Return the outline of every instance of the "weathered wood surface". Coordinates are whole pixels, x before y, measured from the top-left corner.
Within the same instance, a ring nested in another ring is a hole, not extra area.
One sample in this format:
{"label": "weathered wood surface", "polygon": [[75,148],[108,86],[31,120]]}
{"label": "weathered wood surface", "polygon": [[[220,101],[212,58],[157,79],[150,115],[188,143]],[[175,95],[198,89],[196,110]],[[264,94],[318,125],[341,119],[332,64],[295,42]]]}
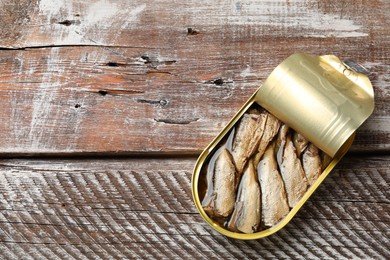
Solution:
{"label": "weathered wood surface", "polygon": [[193,1],[182,3],[161,0],[157,3],[118,1],[23,1],[2,0],[0,23],[4,25],[0,30],[0,86],[1,119],[0,130],[0,152],[4,155],[48,153],[54,154],[75,153],[107,153],[114,152],[126,154],[143,153],[177,153],[198,154],[221,129],[278,64],[295,51],[316,54],[335,54],[342,59],[354,59],[372,71],[370,77],[375,88],[376,100],[375,112],[359,131],[353,150],[363,152],[390,151],[389,93],[390,79],[390,37],[388,30],[390,23],[389,1]]}
{"label": "weathered wood surface", "polygon": [[[390,259],[389,227],[390,111],[390,33],[390,2],[362,0],[232,1],[165,1],[87,0],[83,1],[37,0],[0,0],[0,157],[13,157],[28,155],[30,159],[0,159],[0,259],[48,259],[173,258],[313,258],[326,259],[359,258]],[[213,231],[197,213],[191,198],[190,179],[196,156],[212,139],[282,60],[297,51],[315,54],[334,54],[343,59],[353,59],[368,68],[375,92],[375,112],[360,129],[352,149],[356,153],[347,157],[325,181],[291,222],[275,235],[256,241],[240,241],[229,239]],[[91,159],[91,155],[100,155],[99,159]],[[48,154],[57,158],[41,158]],[[129,157],[115,158],[119,154]]]}
{"label": "weathered wood surface", "polygon": [[390,179],[390,156],[374,157],[348,156],[329,176],[290,223],[275,235],[255,241],[238,241],[221,236],[203,222],[192,201],[190,183],[191,171],[196,159],[175,159],[69,160],[0,160],[0,259],[20,259],[24,257],[59,259],[69,258],[143,258],[149,257],[184,258],[264,258],[341,259],[345,258],[374,259],[390,259],[390,233],[390,193],[388,187]]}

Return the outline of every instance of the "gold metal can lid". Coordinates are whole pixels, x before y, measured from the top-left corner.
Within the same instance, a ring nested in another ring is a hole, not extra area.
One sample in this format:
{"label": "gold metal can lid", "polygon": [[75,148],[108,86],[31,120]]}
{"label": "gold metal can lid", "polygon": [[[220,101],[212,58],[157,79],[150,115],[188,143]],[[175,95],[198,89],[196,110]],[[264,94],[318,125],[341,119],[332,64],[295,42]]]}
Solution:
{"label": "gold metal can lid", "polygon": [[345,142],[370,115],[374,108],[374,93],[370,81],[366,75],[359,73],[344,65],[337,57],[332,55],[320,56],[315,56],[299,53],[292,55],[278,65],[258,90],[255,98],[256,102],[294,129],[299,132],[327,154],[333,157]]}

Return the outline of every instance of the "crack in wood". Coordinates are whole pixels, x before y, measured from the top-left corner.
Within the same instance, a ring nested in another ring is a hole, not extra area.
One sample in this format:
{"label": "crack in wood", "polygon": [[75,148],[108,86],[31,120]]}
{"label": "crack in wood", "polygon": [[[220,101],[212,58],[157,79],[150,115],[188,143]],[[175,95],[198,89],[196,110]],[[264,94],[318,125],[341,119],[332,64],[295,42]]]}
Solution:
{"label": "crack in wood", "polygon": [[123,67],[128,66],[128,64],[116,62],[106,62],[108,63],[104,64],[104,66],[115,67]]}
{"label": "crack in wood", "polygon": [[163,65],[169,65],[173,64],[177,62],[176,60],[159,60],[159,59],[155,57],[151,57],[147,55],[143,55],[139,58],[145,63],[143,64],[150,64],[156,67],[156,66]]}
{"label": "crack in wood", "polygon": [[146,93],[144,91],[136,90],[115,89],[114,89],[103,89],[99,90],[87,91],[88,92],[96,93],[102,96],[110,95],[114,96],[125,95],[133,95],[142,94]]}
{"label": "crack in wood", "polygon": [[136,102],[141,103],[151,104],[156,105],[167,106],[169,103],[169,101],[165,99],[160,100],[156,100],[140,99],[136,99]]}
{"label": "crack in wood", "polygon": [[158,74],[162,75],[166,74],[167,75],[172,75],[172,73],[167,71],[160,71],[156,70],[158,71],[147,71],[146,74],[150,75],[154,74],[156,75],[160,75]]}
{"label": "crack in wood", "polygon": [[75,24],[80,24],[80,21],[76,20],[70,20],[66,19],[66,20],[59,22],[58,23],[58,24],[66,26],[69,26]]}
{"label": "crack in wood", "polygon": [[14,51],[20,50],[37,49],[58,48],[73,48],[78,47],[76,48],[87,47],[93,47],[108,48],[112,48],[133,49],[156,49],[155,47],[137,46],[116,45],[111,45],[101,44],[95,43],[97,44],[53,44],[43,45],[23,46],[0,46],[0,50],[4,50],[5,51],[9,50]]}
{"label": "crack in wood", "polygon": [[107,91],[103,90],[99,90],[98,93],[103,96],[105,96],[109,93]]}
{"label": "crack in wood", "polygon": [[156,118],[153,120],[160,123],[171,124],[186,125],[192,123],[192,122],[196,122],[201,118],[187,119],[156,119]]}
{"label": "crack in wood", "polygon": [[188,28],[187,29],[187,35],[195,35],[199,34],[199,31],[196,30],[190,27]]}
{"label": "crack in wood", "polygon": [[227,81],[222,78],[220,78],[213,80],[209,80],[203,83],[208,84],[213,84],[217,86],[222,86],[226,84],[229,84],[234,83],[234,82],[230,80],[231,81]]}

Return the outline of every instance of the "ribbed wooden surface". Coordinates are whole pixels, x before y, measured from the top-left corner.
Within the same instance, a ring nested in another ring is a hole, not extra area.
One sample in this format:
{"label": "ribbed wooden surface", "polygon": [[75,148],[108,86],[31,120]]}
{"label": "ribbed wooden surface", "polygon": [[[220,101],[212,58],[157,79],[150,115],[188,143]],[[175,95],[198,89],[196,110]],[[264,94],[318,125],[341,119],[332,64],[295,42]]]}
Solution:
{"label": "ribbed wooden surface", "polygon": [[[389,201],[390,157],[390,44],[390,1],[319,0],[191,1],[100,0],[70,1],[36,0],[1,0],[0,8],[0,259],[130,259],[163,258],[248,259],[252,258],[283,259],[390,259],[390,205]],[[192,201],[190,184],[192,171],[197,156],[281,61],[297,51],[316,55],[334,54],[343,60],[352,59],[368,68],[375,93],[375,111],[359,130],[351,154],[341,162],[287,226],[272,236],[254,241],[240,241],[227,238],[216,232],[201,219]]]}
{"label": "ribbed wooden surface", "polygon": [[[344,60],[353,59],[369,69],[376,96],[374,114],[360,130],[353,151],[390,151],[389,77],[390,73],[390,37],[388,30],[390,23],[389,2],[357,1],[286,1],[193,1],[183,4],[169,1],[129,3],[125,1],[84,1],[80,3],[69,1],[59,3],[48,0],[41,0],[28,5],[4,4],[2,12],[24,14],[11,30],[10,25],[2,28],[4,37],[0,37],[0,47],[7,48],[0,51],[0,103],[1,133],[0,151],[3,155],[26,153],[108,153],[113,151],[125,154],[143,153],[198,154],[207,145],[281,61],[296,52],[305,52],[318,55],[333,54]],[[10,15],[2,15],[0,24],[9,24]]]}
{"label": "ribbed wooden surface", "polygon": [[1,185],[0,226],[1,258],[18,259],[23,257],[44,258],[122,258],[145,257],[168,258],[291,258],[318,259],[364,258],[389,259],[390,201],[388,186],[390,180],[389,157],[366,157],[348,156],[324,182],[291,222],[275,235],[255,241],[241,241],[229,239],[218,234],[203,222],[192,202],[190,180],[194,159],[158,159],[84,160],[0,160]]}

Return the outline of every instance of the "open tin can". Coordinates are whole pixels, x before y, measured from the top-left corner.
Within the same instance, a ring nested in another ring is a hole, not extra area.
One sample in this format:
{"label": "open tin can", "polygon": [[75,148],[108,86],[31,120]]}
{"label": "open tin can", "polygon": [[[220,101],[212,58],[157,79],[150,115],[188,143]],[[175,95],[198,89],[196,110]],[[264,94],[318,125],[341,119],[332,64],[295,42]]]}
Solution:
{"label": "open tin can", "polygon": [[[350,63],[342,62],[336,57],[331,55],[321,56],[313,56],[299,53],[289,57],[276,67],[264,83],[249,99],[214,140],[204,150],[196,163],[192,178],[192,191],[194,202],[204,220],[217,231],[229,237],[240,239],[257,239],[273,234],[288,223],[349,149],[353,141],[356,129],[370,116],[374,108],[374,95],[372,86],[367,76],[361,73],[360,68]],[[313,175],[313,168],[317,173],[314,177],[308,175]]]}

